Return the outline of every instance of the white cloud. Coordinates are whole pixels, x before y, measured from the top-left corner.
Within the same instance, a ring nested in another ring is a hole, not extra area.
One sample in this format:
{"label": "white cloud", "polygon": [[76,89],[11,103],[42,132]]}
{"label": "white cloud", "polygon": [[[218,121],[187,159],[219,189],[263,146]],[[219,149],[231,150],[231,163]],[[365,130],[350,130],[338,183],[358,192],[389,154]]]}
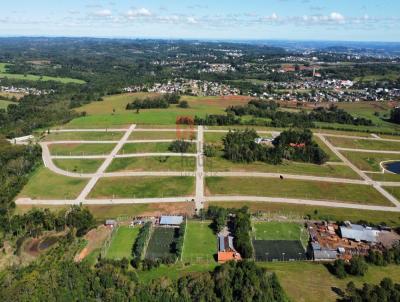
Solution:
{"label": "white cloud", "polygon": [[196,18],[191,16],[190,16],[186,18],[187,22],[190,24],[197,24],[198,22]]}
{"label": "white cloud", "polygon": [[130,19],[132,19],[138,17],[148,17],[152,16],[152,14],[148,9],[144,8],[140,8],[138,9],[133,9],[129,10],[126,12],[126,16]]}
{"label": "white cloud", "polygon": [[330,17],[330,20],[337,22],[341,22],[345,21],[345,17],[341,14],[336,12],[332,12],[329,17]]}
{"label": "white cloud", "polygon": [[107,9],[100,9],[102,10],[98,10],[94,12],[93,11],[93,15],[97,17],[108,17],[112,16],[112,14],[111,10]]}

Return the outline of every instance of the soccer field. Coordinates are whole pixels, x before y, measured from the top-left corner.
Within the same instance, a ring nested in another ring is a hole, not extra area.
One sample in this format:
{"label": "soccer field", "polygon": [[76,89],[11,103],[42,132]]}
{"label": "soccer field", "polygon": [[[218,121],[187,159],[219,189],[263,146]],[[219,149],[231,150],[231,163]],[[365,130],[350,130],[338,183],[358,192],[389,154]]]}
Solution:
{"label": "soccer field", "polygon": [[198,261],[202,262],[209,261],[215,262],[214,256],[217,252],[217,240],[215,235],[212,230],[209,226],[211,222],[209,221],[188,221],[187,225],[185,238],[183,252],[183,261],[191,261],[189,262]]}

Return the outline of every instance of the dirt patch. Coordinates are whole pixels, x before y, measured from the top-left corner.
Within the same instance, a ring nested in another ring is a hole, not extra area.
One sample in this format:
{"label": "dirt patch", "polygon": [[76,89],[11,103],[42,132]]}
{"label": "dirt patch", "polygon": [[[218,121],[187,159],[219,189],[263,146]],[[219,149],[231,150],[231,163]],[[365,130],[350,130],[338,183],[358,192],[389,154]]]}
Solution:
{"label": "dirt patch", "polygon": [[101,248],[104,242],[110,234],[112,230],[112,229],[107,227],[103,225],[102,225],[94,229],[90,230],[84,237],[84,238],[87,242],[87,244],[85,248],[76,255],[74,260],[77,262],[81,261],[86,257],[93,251],[97,249]]}
{"label": "dirt patch", "polygon": [[204,99],[200,101],[195,101],[197,102],[201,102],[199,103],[204,104],[212,106],[225,107],[223,108],[230,106],[247,104],[251,99],[251,97],[247,96],[221,96],[220,98],[212,99],[213,98],[208,99]]}
{"label": "dirt patch", "polygon": [[189,216],[193,215],[195,208],[195,206],[193,202],[188,202],[184,203],[169,203],[155,204],[150,207],[145,211],[144,211],[142,215],[145,216],[151,216],[172,215],[180,215]]}

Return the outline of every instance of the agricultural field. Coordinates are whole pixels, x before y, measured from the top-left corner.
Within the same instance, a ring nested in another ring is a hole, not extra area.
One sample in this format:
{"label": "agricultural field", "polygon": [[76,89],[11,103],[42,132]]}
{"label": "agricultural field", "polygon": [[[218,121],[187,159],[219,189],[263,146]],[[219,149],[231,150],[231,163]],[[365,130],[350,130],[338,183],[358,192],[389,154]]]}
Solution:
{"label": "agricultural field", "polygon": [[327,137],[327,140],[331,142],[334,146],[344,148],[360,149],[373,150],[399,151],[400,151],[400,141],[398,142],[382,141],[376,140],[356,139],[352,139],[340,137]]}
{"label": "agricultural field", "polygon": [[223,195],[227,196],[232,195],[259,196],[310,199],[330,201],[339,201],[363,204],[367,204],[391,206],[392,204],[376,190],[370,186],[364,185],[333,183],[314,181],[308,181],[288,179],[256,178],[252,177],[244,178],[234,177],[207,177],[205,182],[207,187],[206,191],[208,195]]}
{"label": "agricultural field", "polygon": [[195,167],[196,161],[195,157],[179,156],[153,156],[151,157],[138,157],[116,158],[112,161],[111,165],[108,167],[107,172],[130,171],[194,171]]}
{"label": "agricultural field", "polygon": [[189,196],[193,195],[195,186],[194,185],[194,177],[115,177],[111,178],[107,177],[108,178],[101,178],[91,192],[88,198],[98,198],[102,199],[117,198],[147,198],[166,197]]}
{"label": "agricultural field", "polygon": [[189,220],[187,224],[183,252],[182,260],[186,262],[214,262],[215,260],[214,256],[217,252],[217,238],[213,231],[210,227],[211,221],[194,221]]}
{"label": "agricultural field", "polygon": [[[171,144],[171,143],[167,142],[165,143],[128,143],[123,146],[119,153],[122,154],[143,153],[163,153],[172,152],[168,150]],[[195,153],[196,151],[196,146],[193,142],[189,148],[189,150],[185,153]]]}
{"label": "agricultural field", "polygon": [[93,155],[104,155],[108,154],[112,151],[116,144],[92,144],[88,143],[82,144],[77,144],[71,143],[73,144],[53,144],[49,145],[49,150],[52,155],[60,156]]}
{"label": "agricultural field", "polygon": [[116,260],[124,258],[131,259],[132,257],[132,247],[140,229],[139,227],[120,226],[116,232],[113,236],[109,247],[106,253],[106,258],[112,259]]}
{"label": "agricultural field", "polygon": [[70,78],[64,77],[59,77],[43,76],[27,74],[28,75],[20,74],[16,74],[8,73],[7,70],[7,65],[10,65],[5,63],[0,63],[0,78],[4,78],[21,80],[34,81],[54,81],[66,84],[68,83],[83,84],[85,83],[85,81],[77,79]]}
{"label": "agricultural field", "polygon": [[148,244],[145,257],[147,259],[155,259],[167,257],[172,256],[176,256],[173,250],[173,244],[175,241],[175,236],[176,228],[171,228],[155,227]]}
{"label": "agricultural field", "polygon": [[88,181],[87,179],[73,178],[68,177],[56,174],[42,166],[36,170],[30,178],[28,182],[24,187],[22,191],[19,193],[18,198],[27,197],[34,199],[73,199],[77,198],[79,194],[82,190]]}
{"label": "agricultural field", "polygon": [[80,173],[95,173],[101,165],[103,163],[103,159],[53,159],[54,164],[61,169],[66,171]]}
{"label": "agricultural field", "polygon": [[380,164],[381,162],[393,160],[400,160],[400,154],[388,154],[376,153],[358,152],[344,151],[340,152],[348,159],[358,168],[364,171],[373,171],[378,172],[382,170]]}
{"label": "agricultural field", "polygon": [[329,164],[319,165],[290,161],[284,161],[283,164],[277,165],[268,164],[263,162],[243,163],[235,163],[221,157],[210,157],[205,159],[205,170],[211,172],[254,172],[277,173],[290,174],[309,175],[327,177],[333,177],[355,179],[359,179],[359,177],[349,166]]}

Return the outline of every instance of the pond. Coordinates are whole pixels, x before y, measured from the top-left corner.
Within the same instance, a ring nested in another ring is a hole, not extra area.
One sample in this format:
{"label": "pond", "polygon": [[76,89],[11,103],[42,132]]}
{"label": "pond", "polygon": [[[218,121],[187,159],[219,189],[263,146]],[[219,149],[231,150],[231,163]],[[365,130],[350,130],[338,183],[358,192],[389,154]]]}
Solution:
{"label": "pond", "polygon": [[391,172],[398,174],[400,174],[400,161],[396,161],[398,162],[390,162],[385,164],[385,169]]}

